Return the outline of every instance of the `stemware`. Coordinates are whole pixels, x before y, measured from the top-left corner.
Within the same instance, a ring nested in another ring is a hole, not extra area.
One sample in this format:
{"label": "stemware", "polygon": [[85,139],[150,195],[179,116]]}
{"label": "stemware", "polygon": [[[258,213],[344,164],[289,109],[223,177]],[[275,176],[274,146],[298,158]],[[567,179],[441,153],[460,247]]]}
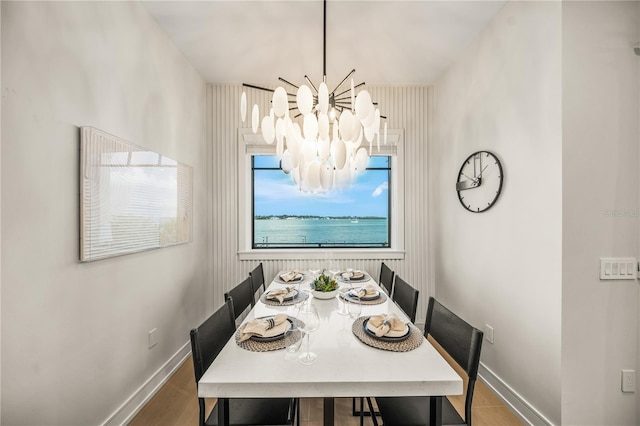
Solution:
{"label": "stemware", "polygon": [[349,315],[353,320],[357,319],[360,315],[362,310],[361,301],[358,295],[351,293],[350,292],[348,300],[348,309]]}
{"label": "stemware", "polygon": [[287,342],[285,353],[285,359],[288,360],[294,359],[298,357],[297,353],[302,343],[302,331],[298,328],[295,322],[285,333],[284,337]]}
{"label": "stemware", "polygon": [[318,358],[316,353],[310,352],[309,334],[319,328],[320,324],[319,316],[316,307],[310,303],[302,303],[298,310],[297,317],[305,324],[299,328],[305,333],[306,343],[306,351],[299,356],[299,361],[303,364],[310,365],[316,362]]}
{"label": "stemware", "polygon": [[337,296],[338,300],[338,315],[349,315],[348,304],[349,293],[351,290],[350,286],[344,285],[340,285]]}

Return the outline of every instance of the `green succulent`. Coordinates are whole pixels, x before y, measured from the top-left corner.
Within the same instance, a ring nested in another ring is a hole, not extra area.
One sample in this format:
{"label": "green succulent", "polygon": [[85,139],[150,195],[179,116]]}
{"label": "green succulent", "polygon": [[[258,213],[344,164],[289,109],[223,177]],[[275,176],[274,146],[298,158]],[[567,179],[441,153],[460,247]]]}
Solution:
{"label": "green succulent", "polygon": [[313,289],[317,291],[324,292],[330,292],[335,290],[339,287],[337,281],[323,272],[314,280],[313,285]]}

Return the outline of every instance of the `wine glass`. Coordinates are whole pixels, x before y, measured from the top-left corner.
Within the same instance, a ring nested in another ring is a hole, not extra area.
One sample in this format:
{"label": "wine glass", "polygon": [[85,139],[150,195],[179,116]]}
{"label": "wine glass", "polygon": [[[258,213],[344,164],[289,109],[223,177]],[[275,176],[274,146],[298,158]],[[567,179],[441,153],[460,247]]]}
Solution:
{"label": "wine glass", "polygon": [[344,285],[340,285],[337,296],[338,300],[338,315],[349,315],[348,304],[349,293],[351,290],[350,286]]}
{"label": "wine glass", "polygon": [[300,362],[305,365],[310,365],[316,362],[318,358],[317,355],[309,350],[309,337],[310,333],[318,329],[320,325],[319,316],[316,307],[310,303],[303,303],[300,307],[297,314],[297,318],[301,320],[304,324],[299,329],[306,333],[306,352],[301,354],[299,357]]}
{"label": "wine glass", "polygon": [[284,337],[286,342],[285,359],[290,360],[294,359],[298,357],[297,353],[301,345],[303,339],[302,332],[294,322],[286,332]]}
{"label": "wine glass", "polygon": [[320,264],[319,260],[315,259],[314,259],[310,261],[309,266],[309,271],[311,275],[312,280],[313,279],[317,278],[318,275],[320,271]]}
{"label": "wine glass", "polygon": [[350,293],[348,301],[348,309],[349,315],[352,319],[356,319],[360,316],[362,309],[360,297],[356,294]]}

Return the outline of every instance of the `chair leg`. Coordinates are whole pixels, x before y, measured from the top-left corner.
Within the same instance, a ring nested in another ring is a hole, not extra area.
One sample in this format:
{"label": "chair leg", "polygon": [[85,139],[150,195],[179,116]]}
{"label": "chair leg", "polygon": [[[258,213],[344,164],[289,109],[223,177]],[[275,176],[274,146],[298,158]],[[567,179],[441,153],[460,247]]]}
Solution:
{"label": "chair leg", "polygon": [[[373,408],[372,402],[370,397],[366,397],[367,402],[369,409],[369,413],[371,417],[374,426],[378,426],[377,418],[376,417],[376,413]],[[363,403],[361,398],[361,411],[364,411],[362,405]]]}
{"label": "chair leg", "polygon": [[[360,409],[357,409],[356,403],[356,399],[354,396],[352,399],[352,415],[353,417],[360,416],[363,411],[364,413],[361,415],[367,416],[371,416],[373,412],[374,416],[378,416],[381,414],[377,411],[366,411],[365,412],[363,402],[361,397],[360,399],[361,399],[360,405]],[[371,402],[369,397],[366,397],[370,400],[367,402]]]}

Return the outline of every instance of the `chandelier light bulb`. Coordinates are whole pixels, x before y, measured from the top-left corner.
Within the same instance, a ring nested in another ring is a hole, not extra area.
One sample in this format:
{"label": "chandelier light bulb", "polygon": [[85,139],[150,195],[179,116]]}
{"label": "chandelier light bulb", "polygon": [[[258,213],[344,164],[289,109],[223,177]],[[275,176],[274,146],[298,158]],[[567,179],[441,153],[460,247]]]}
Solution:
{"label": "chandelier light bulb", "polygon": [[246,121],[247,109],[247,101],[246,92],[243,91],[241,96],[240,107],[241,115],[241,119],[243,123]]}

